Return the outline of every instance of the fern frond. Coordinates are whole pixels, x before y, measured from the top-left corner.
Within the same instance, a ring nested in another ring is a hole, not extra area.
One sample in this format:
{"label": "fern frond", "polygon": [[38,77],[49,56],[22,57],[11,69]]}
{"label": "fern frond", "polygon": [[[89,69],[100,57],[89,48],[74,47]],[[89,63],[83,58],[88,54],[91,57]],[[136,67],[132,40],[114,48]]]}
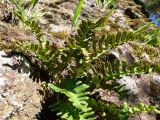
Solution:
{"label": "fern frond", "polygon": [[[158,65],[151,65],[147,63],[142,64],[138,63],[128,64],[127,63],[123,61],[118,60],[113,63],[115,64],[108,63],[110,62],[105,62],[99,61],[91,65],[92,73],[88,72],[90,71],[87,72],[88,78],[91,82],[91,88],[100,87],[106,89],[106,87],[110,87],[108,86],[107,86],[106,82],[110,80],[116,80],[122,78],[123,76],[127,76],[137,74],[145,74],[149,73],[154,72],[160,73],[160,66]],[[121,87],[114,84],[115,85],[111,85],[111,89],[121,94],[126,93],[127,91],[122,89],[122,91],[121,91]],[[92,76],[91,78],[88,76]],[[117,88],[114,88],[115,87]]]}
{"label": "fern frond", "polygon": [[160,112],[157,108],[157,106],[153,106],[141,103],[138,104],[136,108],[135,106],[131,104],[129,106],[125,101],[119,108],[119,112],[121,115],[119,116],[123,119],[125,119],[134,114],[140,112],[154,112],[160,114]]}
{"label": "fern frond", "polygon": [[[61,74],[68,65],[69,63],[67,56],[65,55],[62,49],[53,48],[53,46],[48,43],[50,42],[46,40],[42,40],[44,41],[41,41],[41,43],[37,44],[25,42],[17,42],[14,44],[12,48],[13,48],[17,51],[24,51],[22,52],[26,53],[30,52],[35,54],[34,55],[43,65],[43,66],[47,67],[47,70],[48,68],[50,74],[54,80],[58,82],[61,76],[62,78],[62,75]],[[63,60],[63,65],[62,63]]]}
{"label": "fern frond", "polygon": [[95,120],[95,118],[91,117],[93,114],[93,112],[91,111],[84,112],[80,111],[79,110],[74,108],[72,104],[73,103],[67,102],[63,102],[62,100],[58,100],[60,101],[50,106],[49,108],[53,110],[51,111],[60,111],[58,112],[57,112],[57,116],[59,116],[63,119],[70,120]]}
{"label": "fern frond", "polygon": [[[89,86],[85,84],[81,84],[80,82],[75,83],[77,84],[75,88],[71,90],[63,89],[60,88],[54,85],[49,83],[48,86],[54,91],[58,93],[60,93],[65,95],[70,99],[68,100],[74,104],[72,105],[78,109],[85,111],[83,112],[88,111],[87,107],[88,103],[85,101],[89,99],[86,95],[90,94],[88,93],[90,92],[84,92]],[[68,81],[69,83],[69,80]]]}
{"label": "fern frond", "polygon": [[[63,118],[68,120],[73,119],[73,120],[77,119],[72,116],[72,115],[76,114],[70,114],[73,112],[73,110],[77,114],[76,116],[77,118],[78,116],[78,120],[94,120],[94,117],[92,117],[93,113],[91,109],[88,105],[87,100],[90,98],[87,96],[89,93],[90,92],[85,92],[86,90],[89,86],[85,84],[82,84],[79,80],[78,82],[74,81],[72,81],[73,79],[70,80],[67,80],[68,84],[63,84],[66,86],[66,90],[64,86],[64,89],[58,87],[53,84],[49,83],[48,86],[54,91],[58,93],[60,93],[66,96],[67,96],[69,101],[66,101],[66,104],[70,104],[69,107],[70,106],[68,110],[68,107],[66,109],[66,105],[63,104],[64,101],[58,100],[60,103],[61,104],[57,103],[53,106],[57,106],[53,109],[58,110],[59,110],[58,115],[59,115]],[[72,87],[70,89],[68,86],[68,85]],[[74,85],[69,85],[69,84],[73,84]],[[80,111],[78,112],[75,111]],[[69,111],[70,110],[72,111]]]}
{"label": "fern frond", "polygon": [[33,21],[35,20],[31,18],[29,19],[24,21],[24,22],[28,27],[29,25],[33,33],[34,32],[35,33],[37,40],[39,40],[40,41],[42,36],[44,35],[44,34],[41,29],[41,28],[37,22],[35,21]]}
{"label": "fern frond", "polygon": [[[145,73],[153,72],[151,71],[156,69],[153,69],[151,65],[147,64],[147,63],[142,65],[138,63],[128,64],[127,63],[123,61],[118,60],[112,65],[111,63],[107,62],[104,63],[101,61],[95,64],[98,64],[96,65],[92,64],[92,69],[94,69],[94,74],[100,74],[98,75],[103,77],[101,78],[107,80],[112,80],[122,78],[123,76],[127,76],[132,74]],[[159,67],[155,66],[155,67],[158,72],[159,68]]]}
{"label": "fern frond", "polygon": [[111,104],[103,102],[105,101],[99,100],[95,100],[94,98],[90,98],[88,104],[89,102],[89,104],[98,116],[99,119],[103,119],[111,117],[115,117],[116,119],[120,119],[118,118],[117,118],[117,114],[119,114],[118,109],[118,108],[115,104],[111,103]]}
{"label": "fern frond", "polygon": [[74,37],[76,38],[71,40],[75,40],[77,43],[77,45],[81,45],[84,46],[82,45],[86,46],[85,42],[86,44],[88,40],[94,37],[94,30],[98,27],[99,27],[103,26],[106,21],[108,17],[104,16],[106,17],[103,17],[99,19],[95,22],[93,22],[90,20],[82,20],[81,24],[79,25],[79,29],[77,31],[78,34]]}
{"label": "fern frond", "polygon": [[136,114],[134,113],[143,112],[153,112],[160,113],[160,112],[157,108],[157,106],[145,105],[147,104],[139,103],[135,108],[135,106],[131,104],[129,105],[125,102],[123,103],[119,106],[117,106],[113,103],[110,104],[100,100],[96,100],[92,98],[89,101],[90,106],[92,107],[94,111],[98,114],[101,119],[106,119],[104,118],[111,116],[109,117],[113,117],[116,120],[127,120],[129,116]]}
{"label": "fern frond", "polygon": [[111,49],[117,46],[125,43],[126,42],[131,41],[146,42],[147,40],[144,35],[143,35],[139,33],[132,32],[128,32],[124,31],[125,32],[121,32],[114,34],[109,34],[105,36],[100,37],[95,39],[94,38],[92,42],[91,40],[92,44],[92,48],[91,46],[92,51],[93,55],[92,53],[93,59],[97,59],[98,58],[102,55],[106,53]]}
{"label": "fern frond", "polygon": [[114,82],[111,84],[111,88],[109,88],[119,94],[119,97],[122,99],[129,95],[129,90],[124,87],[127,85],[121,85],[116,82]]}
{"label": "fern frond", "polygon": [[117,46],[126,43],[124,42],[134,41],[141,42],[145,43],[149,41],[145,35],[140,33],[134,32],[127,32],[127,31],[110,34],[101,36],[96,36],[94,30],[98,27],[99,27],[103,26],[108,17],[102,17],[102,18],[97,21],[98,22],[93,22],[89,20],[83,20],[79,26],[79,28],[77,31],[77,35],[72,39],[71,40],[70,46],[75,49],[79,49],[86,58],[86,62],[90,62],[94,60],[99,58],[102,55],[106,53],[111,49]]}
{"label": "fern frond", "polygon": [[32,31],[33,32],[34,32],[37,38],[37,41],[38,39],[40,43],[40,40],[44,33],[42,32],[41,28],[38,23],[37,23],[35,18],[36,18],[34,14],[30,13],[34,10],[33,9],[38,2],[38,0],[31,0],[30,4],[29,9],[28,11],[25,10],[25,6],[22,4],[25,3],[21,0],[10,0],[16,7],[15,12],[14,10],[14,14],[22,21],[22,23],[30,27]]}

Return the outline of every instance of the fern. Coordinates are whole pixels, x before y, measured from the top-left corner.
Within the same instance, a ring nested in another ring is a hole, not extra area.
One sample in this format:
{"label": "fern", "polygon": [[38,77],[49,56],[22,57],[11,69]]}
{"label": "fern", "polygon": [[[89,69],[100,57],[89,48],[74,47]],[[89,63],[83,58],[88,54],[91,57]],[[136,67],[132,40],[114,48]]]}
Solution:
{"label": "fern", "polygon": [[[101,87],[106,88],[106,81],[118,79],[126,75],[144,73],[148,73],[153,71],[160,72],[159,66],[153,66],[148,64],[144,64],[134,63],[129,65],[125,62],[117,60],[116,62],[112,63],[108,61],[102,61],[103,55],[107,53],[111,49],[115,47],[128,41],[137,41],[146,42],[145,36],[138,34],[133,33],[135,32],[124,32],[100,37],[100,38],[96,37],[94,31],[97,27],[102,25],[106,19],[106,17],[99,20],[95,23],[88,21],[89,22],[83,21],[80,25],[80,29],[78,30],[78,34],[75,39],[71,39],[71,42],[67,44],[66,48],[55,48],[46,40],[37,44],[30,43],[26,44],[21,42],[16,44],[16,48],[18,48],[22,51],[27,51],[31,50],[35,53],[39,60],[41,60],[44,65],[49,69],[55,83],[56,84],[48,84],[49,87],[56,92],[67,96],[68,100],[67,102],[57,98],[57,101],[52,107],[53,110],[57,110],[59,111],[57,115],[61,116],[61,118],[66,119],[93,119],[92,117],[88,117],[93,115],[90,107],[88,107],[88,102],[86,101],[90,98],[87,97],[89,93],[82,93],[85,89],[89,87],[94,89],[98,84],[100,88]],[[75,84],[75,81],[67,80],[66,84],[60,75],[63,71],[63,70],[69,66],[70,68],[70,75],[74,77],[84,81],[84,78],[88,82],[90,86],[83,84],[82,85],[78,84],[74,87],[69,88],[71,83]],[[126,92],[122,90],[123,86],[119,86],[115,85],[117,86],[112,86],[111,90],[114,90],[120,94]],[[75,61],[76,65],[72,67],[71,62]],[[74,90],[81,88],[79,92]],[[84,95],[84,99],[81,99],[81,95]],[[63,86],[63,88],[56,86],[58,85]],[[114,105],[108,105],[111,107]],[[92,63],[97,62],[94,64]],[[20,47],[23,46],[23,48]]]}
{"label": "fern", "polygon": [[126,42],[131,41],[146,42],[146,40],[144,36],[139,33],[137,34],[133,32],[119,32],[121,33],[114,34],[103,36],[99,38],[96,39],[98,39],[97,42],[95,38],[95,40],[92,47],[93,50],[95,55],[94,55],[93,59],[96,59],[102,55],[107,52],[111,49],[117,46],[125,43]]}
{"label": "fern", "polygon": [[58,99],[58,102],[51,107],[52,109],[54,106],[54,110],[58,110],[60,111],[56,114],[58,115],[62,116],[60,117],[69,120],[76,120],[74,119],[81,120],[94,120],[94,117],[92,117],[93,113],[94,113],[88,105],[87,100],[90,98],[86,96],[89,95],[89,92],[85,92],[86,90],[89,86],[85,84],[82,84],[80,81],[76,82],[75,83],[73,79],[69,80],[67,78],[66,84],[64,84],[64,89],[58,87],[53,84],[50,84],[49,82],[48,86],[54,91],[58,93],[64,94],[64,95],[68,97],[69,102],[65,102],[62,100]]}
{"label": "fern", "polygon": [[[92,40],[96,38],[93,30],[97,27],[93,22],[86,28],[91,28],[85,31],[81,35],[77,35],[76,39],[72,39],[71,43],[69,43],[65,48],[59,49],[54,48],[47,40],[34,45],[33,43],[27,43],[18,42],[15,47],[22,51],[28,51],[32,50],[36,55],[39,60],[48,68],[56,84],[47,84],[51,89],[56,92],[62,94],[68,98],[68,101],[59,99],[57,97],[57,102],[50,108],[60,111],[56,114],[60,116],[63,119],[71,120],[74,119],[82,119],[80,120],[94,119],[92,110],[88,105],[88,101],[89,97],[87,92],[83,92],[89,87],[94,89],[98,85],[105,88],[106,86],[105,82],[109,80],[114,80],[122,77],[126,75],[143,73],[147,73],[152,71],[156,71],[160,72],[159,66],[153,66],[146,64],[140,65],[142,64],[134,63],[129,65],[124,62],[117,61],[112,64],[107,61],[105,62],[101,60],[102,55],[118,45],[122,44],[125,42],[134,40],[141,41],[146,41],[143,36],[138,35],[140,34],[135,35],[131,32],[118,33],[115,35],[108,35],[106,39],[103,37],[98,41],[94,44],[95,49],[93,50]],[[69,66],[70,66],[70,75],[81,80],[86,79],[90,86],[83,84],[76,84],[77,86],[72,87],[68,87],[71,83],[75,84],[76,82],[72,79],[74,81],[66,80],[67,84],[64,80],[60,75],[63,71],[63,70]],[[115,91],[120,93],[123,86],[112,86]],[[72,67],[71,62],[75,61],[76,65]],[[92,64],[97,60],[98,64]],[[102,42],[104,41],[107,43],[105,44]],[[111,107],[114,105],[108,105]],[[20,47],[23,46],[23,48]],[[60,87],[63,86],[63,88]],[[102,20],[105,18],[101,19]],[[118,112],[120,111],[115,111]],[[104,48],[103,45],[104,44]]]}
{"label": "fern", "polygon": [[160,44],[160,34],[159,36],[160,32],[160,29],[155,29],[157,30],[153,30],[149,32],[147,32],[147,35],[145,36],[147,36],[149,40],[148,44],[154,46],[159,46]]}
{"label": "fern", "polygon": [[160,112],[157,108],[156,106],[153,106],[140,103],[139,103],[136,108],[133,104],[129,105],[125,102],[123,103],[119,106],[118,106],[113,103],[109,104],[104,102],[100,100],[96,100],[92,98],[89,101],[89,103],[93,109],[99,116],[99,117],[103,119],[111,117],[115,119],[116,120],[126,120],[131,116],[134,114],[138,113],[139,112],[153,112],[160,113]]}
{"label": "fern", "polygon": [[115,34],[111,34],[105,35],[98,37],[96,36],[94,30],[98,27],[104,26],[103,25],[107,19],[107,17],[103,17],[96,22],[92,22],[89,20],[83,20],[79,26],[79,28],[77,31],[78,34],[73,38],[75,39],[71,39],[72,42],[70,46],[73,48],[74,46],[76,50],[77,49],[78,49],[83,52],[84,56],[86,56],[86,62],[90,62],[94,60],[95,59],[97,59],[102,55],[106,53],[111,49],[126,42],[130,41],[147,42],[148,40],[146,36],[140,33],[132,32],[120,32]]}
{"label": "fern", "polygon": [[[39,62],[41,62],[44,67],[48,67],[47,68],[49,71],[50,76],[52,76],[51,80],[52,79],[54,79],[57,83],[58,84],[59,79],[62,78],[62,73],[67,66],[68,66],[69,62],[70,61],[66,59],[68,59],[66,55],[65,57],[65,54],[63,54],[62,50],[54,48],[53,46],[49,44],[49,41],[45,40],[40,42],[40,46],[39,44],[35,44],[26,42],[17,42],[13,45],[12,49],[13,48],[17,51],[21,52],[22,51],[23,51],[25,55],[25,53],[29,53],[29,54],[33,53],[36,55],[32,57],[34,57],[38,58]],[[63,61],[63,65],[62,63],[61,61]],[[21,47],[22,46],[24,47]]]}
{"label": "fern", "polygon": [[72,41],[76,41],[74,40],[78,41],[77,44],[79,45],[81,45],[79,44],[83,42],[82,46],[83,45],[85,45],[84,42],[85,43],[90,39],[94,37],[94,32],[93,31],[98,27],[103,26],[103,25],[107,19],[107,17],[103,17],[101,18],[95,22],[93,22],[90,20],[82,20],[81,24],[79,25],[79,29],[77,31],[78,35],[74,36],[76,37],[72,39]]}
{"label": "fern", "polygon": [[41,29],[41,28],[37,22],[36,18],[38,17],[34,14],[33,15],[33,10],[35,6],[38,2],[38,0],[31,0],[30,2],[28,11],[26,11],[24,4],[23,6],[23,1],[21,0],[10,0],[16,7],[15,11],[14,12],[17,17],[22,21],[22,23],[30,27],[33,33],[34,32],[36,34],[37,40],[41,41],[40,40],[40,39],[43,35],[44,34]]}
{"label": "fern", "polygon": [[[128,94],[128,90],[124,89],[124,85],[120,85],[114,81],[117,81],[115,80],[122,78],[123,76],[127,76],[137,74],[145,74],[153,72],[157,72],[160,73],[160,67],[157,65],[151,65],[147,63],[142,64],[136,63],[134,63],[130,64],[130,65],[125,62],[121,62],[118,60],[113,64],[112,64],[108,62],[103,63],[102,61],[98,61],[97,63],[91,65],[91,67],[89,71],[87,73],[85,69],[86,77],[86,81],[91,81],[89,82],[90,86],[90,89],[99,88],[108,89],[113,90],[119,94],[121,98]],[[113,83],[111,85],[106,84],[107,80]],[[91,71],[93,72],[90,72]]]}
{"label": "fern", "polygon": [[[107,112],[111,114],[116,118],[125,119],[129,116],[137,112],[144,111],[153,111],[159,113],[159,112],[155,107],[142,104],[139,104],[137,108],[131,105],[129,106],[125,103],[120,106],[119,107],[113,104],[107,104],[101,101],[96,101],[93,99],[89,99],[90,92],[97,87],[107,88],[106,81],[112,80],[112,81],[123,77],[124,76],[134,74],[154,72],[160,72],[160,67],[157,65],[151,65],[146,63],[142,64],[138,63],[127,64],[126,62],[118,60],[111,61],[107,60],[103,60],[103,57],[108,55],[109,51],[113,48],[126,42],[131,41],[135,41],[145,43],[149,43],[151,39],[146,35],[140,32],[135,31],[131,32],[127,32],[127,31],[110,34],[99,36],[95,33],[98,27],[102,27],[105,23],[108,17],[108,16],[103,17],[94,22],[90,20],[82,20],[77,31],[77,35],[73,36],[64,48],[57,48],[45,38],[45,35],[41,28],[35,19],[35,17],[31,15],[25,15],[26,11],[23,5],[22,6],[22,1],[18,2],[17,0],[9,0],[16,5],[16,9],[15,13],[18,17],[25,25],[29,26],[36,36],[38,43],[17,42],[12,44],[11,48],[17,51],[27,53],[33,53],[35,58],[49,71],[48,73],[51,78],[51,83],[45,84],[44,88],[45,92],[47,88],[48,88],[54,91],[54,95],[55,101],[50,107],[53,111],[58,111],[57,114],[59,116],[63,119],[70,120],[92,120],[96,119],[93,111],[101,117],[104,118]],[[111,89],[117,92],[122,95],[127,91],[123,89],[123,86],[112,84]],[[78,7],[72,22],[75,23],[80,13],[83,4],[83,0],[81,0]],[[32,0],[28,10],[32,11],[38,1],[39,0]],[[113,0],[107,1],[107,6],[112,4]],[[67,76],[63,76],[64,71],[67,72]],[[102,4],[105,4],[105,0],[101,0]],[[156,36],[150,36],[152,38]]]}
{"label": "fern", "polygon": [[115,61],[115,64],[112,65],[111,63],[100,63],[98,64],[101,69],[98,68],[96,72],[95,70],[95,73],[99,73],[97,72],[99,71],[100,74],[101,73],[106,80],[110,80],[122,78],[123,76],[127,76],[133,74],[140,74],[138,73],[144,74],[152,72],[159,72],[160,68],[158,65],[153,66],[149,64],[146,63],[142,64],[136,63],[136,62],[129,65],[125,62],[120,62],[118,59],[116,63]]}

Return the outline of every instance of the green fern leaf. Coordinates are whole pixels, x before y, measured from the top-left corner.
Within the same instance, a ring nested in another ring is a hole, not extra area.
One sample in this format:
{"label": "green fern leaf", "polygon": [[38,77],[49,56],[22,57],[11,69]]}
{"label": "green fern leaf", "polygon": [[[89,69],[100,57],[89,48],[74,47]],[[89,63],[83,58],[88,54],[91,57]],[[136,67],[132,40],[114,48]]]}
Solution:
{"label": "green fern leaf", "polygon": [[[60,111],[58,115],[61,115],[61,119],[63,117],[67,117],[66,119],[68,119],[68,112],[67,114],[66,112],[70,107],[71,111],[79,111],[81,112],[76,112],[78,115],[79,120],[83,120],[81,119],[87,120],[91,119],[92,120],[95,118],[91,117],[93,114],[93,112],[92,112],[90,107],[88,107],[87,99],[88,101],[89,97],[87,95],[90,93],[88,92],[84,92],[89,86],[85,84],[83,84],[80,82],[76,82],[76,85],[73,81],[72,83],[75,84],[70,88],[68,89],[70,90],[60,88],[50,83],[48,85],[52,90],[58,93],[60,93],[65,95],[69,98],[67,99],[70,101],[65,103],[68,104],[72,103],[71,104],[69,108],[66,108],[66,105],[64,107],[64,104],[60,103],[61,105],[58,104],[58,108],[55,109],[61,110]],[[70,115],[72,112],[69,112]],[[74,116],[70,117],[73,118],[73,117]],[[66,83],[65,85],[67,85]],[[76,87],[73,87],[74,86]],[[65,108],[62,108],[63,107]]]}

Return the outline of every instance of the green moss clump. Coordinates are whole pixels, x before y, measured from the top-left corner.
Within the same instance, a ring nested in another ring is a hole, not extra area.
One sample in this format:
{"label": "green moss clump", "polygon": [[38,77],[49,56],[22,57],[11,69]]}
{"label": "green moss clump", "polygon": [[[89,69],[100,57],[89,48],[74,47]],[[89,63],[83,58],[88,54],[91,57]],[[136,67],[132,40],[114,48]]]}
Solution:
{"label": "green moss clump", "polygon": [[159,64],[160,62],[160,48],[151,46],[146,44],[141,44],[137,42],[129,42],[129,43],[133,49],[133,53],[140,61],[140,62],[144,63],[142,62],[146,62],[156,65],[154,64]]}

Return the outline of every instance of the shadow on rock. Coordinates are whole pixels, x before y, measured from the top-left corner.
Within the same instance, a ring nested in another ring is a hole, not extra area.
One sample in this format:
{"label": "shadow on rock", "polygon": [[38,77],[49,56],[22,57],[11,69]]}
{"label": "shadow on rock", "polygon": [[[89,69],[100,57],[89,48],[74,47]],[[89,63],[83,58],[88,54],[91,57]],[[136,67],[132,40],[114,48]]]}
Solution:
{"label": "shadow on rock", "polygon": [[58,120],[58,117],[57,117],[55,112],[51,111],[51,109],[49,107],[51,104],[52,103],[54,102],[50,100],[53,100],[53,98],[50,98],[43,103],[42,104],[42,108],[40,112],[36,115],[36,119],[39,120]]}
{"label": "shadow on rock", "polygon": [[[57,116],[56,118],[56,113],[52,112],[48,105],[50,105],[54,102],[53,95],[48,95],[49,92],[48,91],[46,96],[51,96],[49,97],[44,98],[42,97],[44,93],[44,92],[38,84],[41,82],[46,81],[44,82],[49,82],[50,78],[48,70],[41,66],[40,62],[36,61],[34,62],[27,56],[16,53],[17,54],[8,54],[1,55],[2,57],[7,58],[12,58],[13,62],[12,63],[8,63],[6,60],[7,63],[5,63],[2,65],[11,68],[12,70],[16,70],[20,73],[24,73],[26,74],[33,80],[32,88],[36,91],[39,92],[37,94],[43,98],[43,101],[41,98],[41,100],[37,97],[35,98],[33,98],[40,102],[38,102],[41,107],[36,108],[38,112],[34,112],[36,113],[34,117],[35,120],[58,120]],[[36,84],[33,82],[37,82],[37,84],[36,85],[40,87],[35,89],[33,84]],[[28,83],[26,87],[26,88],[29,88]],[[24,88],[25,86],[22,85],[21,87]],[[29,104],[32,106],[31,103],[26,103]],[[34,94],[35,93],[28,93],[30,94]],[[24,94],[24,91],[23,93],[20,94]],[[26,84],[25,82],[24,84]],[[20,88],[19,86],[18,88]],[[35,105],[34,107],[36,107]]]}
{"label": "shadow on rock", "polygon": [[8,52],[7,55],[1,56],[4,57],[10,58],[13,57],[14,59],[14,63],[12,65],[7,63],[2,65],[10,67],[13,70],[18,70],[19,73],[23,73],[28,74],[30,78],[32,78],[34,82],[40,82],[38,81],[44,82],[42,81],[48,82],[51,78],[49,74],[49,72],[47,68],[43,66],[43,65],[40,61],[35,58],[35,56],[30,55],[26,55],[26,54],[14,51],[10,51],[12,52]]}

